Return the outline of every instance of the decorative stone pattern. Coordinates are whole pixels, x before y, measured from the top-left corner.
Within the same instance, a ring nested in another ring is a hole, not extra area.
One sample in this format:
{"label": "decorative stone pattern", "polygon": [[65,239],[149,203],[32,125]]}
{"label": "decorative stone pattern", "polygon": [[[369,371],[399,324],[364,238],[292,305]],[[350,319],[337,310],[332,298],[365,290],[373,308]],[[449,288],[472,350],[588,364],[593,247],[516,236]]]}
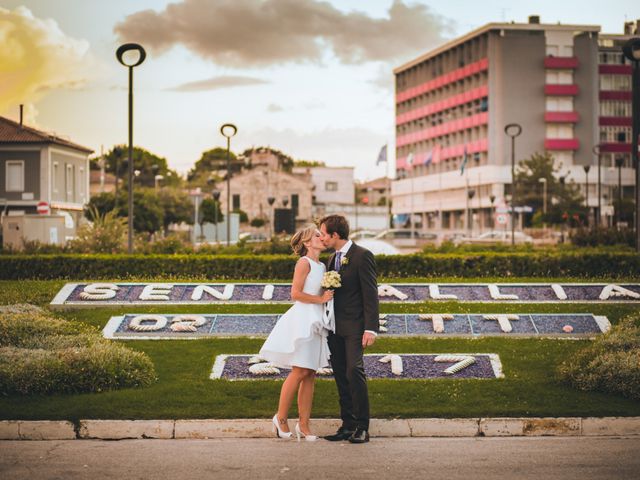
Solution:
{"label": "decorative stone pattern", "polygon": [[[446,378],[498,378],[503,376],[500,361],[498,355],[492,354],[458,354],[474,360],[473,364],[468,365],[456,372],[446,373],[446,369],[451,366],[451,363],[435,362],[436,354],[396,354],[392,355],[366,354],[364,358],[365,373],[369,379],[382,378],[413,379]],[[210,378],[231,380],[284,379],[290,371],[281,368],[277,373],[250,373],[250,368],[260,364],[249,364],[252,355],[217,355]],[[318,378],[332,378],[331,374],[327,373]]]}
{"label": "decorative stone pattern", "polygon": [[[59,292],[51,303],[52,307],[106,305],[149,305],[247,303],[291,303],[289,283],[266,284],[262,283],[212,284],[182,283],[119,283],[115,284],[95,283],[68,283]],[[558,284],[538,283],[516,284],[512,283],[498,284],[473,284],[469,283],[435,284],[398,283],[394,284],[380,284],[378,289],[380,302],[407,303],[429,301],[534,303],[549,302],[603,302],[608,303],[625,302],[640,303],[640,284]]]}
{"label": "decorative stone pattern", "polygon": [[[476,314],[385,314],[381,316],[381,336],[427,335],[474,336],[499,335],[576,337],[591,336],[608,331],[610,325],[607,318],[590,314]],[[124,314],[110,319],[103,331],[105,337],[110,338],[135,339],[181,339],[226,336],[266,336],[271,332],[280,315],[276,314],[216,314],[212,315],[164,314],[145,315],[150,320],[141,320],[142,314]],[[505,331],[504,325],[509,325],[510,330]],[[495,321],[503,317],[503,322]],[[185,326],[179,330],[176,326]]]}

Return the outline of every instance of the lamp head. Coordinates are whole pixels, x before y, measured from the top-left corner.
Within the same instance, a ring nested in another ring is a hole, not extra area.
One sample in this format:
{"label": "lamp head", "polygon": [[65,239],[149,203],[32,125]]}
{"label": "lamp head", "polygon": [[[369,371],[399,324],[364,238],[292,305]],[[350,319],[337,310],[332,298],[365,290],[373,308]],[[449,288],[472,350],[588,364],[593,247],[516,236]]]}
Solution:
{"label": "lamp head", "polygon": [[[146,52],[142,46],[138,44],[134,43],[127,43],[122,45],[118,48],[116,52],[116,56],[119,62],[124,66],[131,67],[135,67],[143,63],[146,58]],[[131,62],[133,63],[128,63],[127,60],[131,60],[132,55],[126,55],[127,53],[133,51],[137,51],[139,55],[138,56],[137,61]]]}
{"label": "lamp head", "polygon": [[236,135],[237,131],[237,127],[234,125],[229,123],[221,126],[220,131],[220,132],[224,137],[229,138],[230,138]]}

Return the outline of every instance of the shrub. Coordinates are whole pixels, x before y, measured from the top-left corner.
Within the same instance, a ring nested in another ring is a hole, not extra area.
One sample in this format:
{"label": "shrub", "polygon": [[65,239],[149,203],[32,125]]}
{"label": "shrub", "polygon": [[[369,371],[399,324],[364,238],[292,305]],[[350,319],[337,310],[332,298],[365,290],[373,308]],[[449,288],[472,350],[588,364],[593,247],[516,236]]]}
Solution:
{"label": "shrub", "polygon": [[572,244],[578,246],[618,245],[623,245],[632,247],[635,246],[635,238],[633,229],[622,229],[618,230],[613,228],[602,228],[582,229],[578,229],[571,235],[570,239]]}
{"label": "shrub", "polygon": [[91,206],[86,214],[91,221],[83,224],[78,228],[77,237],[69,243],[69,248],[76,252],[85,253],[116,253],[124,251],[124,247],[127,233],[127,219],[117,216],[117,212],[113,210],[103,214],[99,213],[97,207]]}
{"label": "shrub", "polygon": [[250,226],[258,228],[264,226],[266,222],[263,218],[255,217],[257,218],[253,218],[250,222]]}
{"label": "shrub", "polygon": [[[168,277],[224,279],[275,279],[290,280],[296,260],[285,241],[276,241],[255,245],[251,254],[231,255],[226,252],[241,252],[240,247],[202,247],[203,252],[225,252],[225,254],[128,255],[0,255],[0,279],[8,280],[29,279],[120,279],[163,276]],[[420,277],[562,277],[609,278],[636,277],[640,271],[640,254],[610,251],[564,252],[540,252],[444,254],[380,255],[376,257],[378,276],[389,278]],[[284,255],[267,254],[278,250],[288,253]]]}
{"label": "shrub", "polygon": [[152,361],[143,353],[135,352],[122,345],[104,339],[94,328],[84,324],[59,319],[36,307],[22,305],[1,308],[0,313],[0,394],[35,394],[96,392],[119,388],[148,386],[156,379]]}
{"label": "shrub", "polygon": [[39,394],[97,392],[121,388],[149,386],[154,380],[155,375],[152,363],[146,355],[140,352],[135,352],[121,345],[113,343],[100,343],[87,347],[72,347],[52,350],[9,347],[0,347],[0,394]]}
{"label": "shrub", "polygon": [[623,319],[607,333],[597,339],[589,346],[562,364],[558,369],[559,376],[562,381],[578,389],[587,391],[591,390],[617,394],[636,399],[640,399],[640,312]]}

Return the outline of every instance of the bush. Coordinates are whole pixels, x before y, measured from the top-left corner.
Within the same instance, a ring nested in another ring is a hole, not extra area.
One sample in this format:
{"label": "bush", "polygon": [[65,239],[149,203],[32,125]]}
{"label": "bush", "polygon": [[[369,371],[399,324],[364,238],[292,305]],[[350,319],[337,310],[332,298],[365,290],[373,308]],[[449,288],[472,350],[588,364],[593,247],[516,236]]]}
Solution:
{"label": "bush", "polygon": [[621,245],[635,247],[635,238],[633,229],[622,229],[618,230],[613,228],[602,228],[582,229],[578,229],[571,235],[570,239],[572,244],[578,246]]}
{"label": "bush", "polygon": [[69,248],[75,252],[86,253],[116,253],[124,251],[127,232],[127,219],[117,216],[117,212],[113,210],[103,214],[99,213],[97,207],[93,206],[85,213],[92,222],[82,224],[78,229],[76,238],[69,242]]}
{"label": "bush", "polygon": [[[203,254],[149,255],[0,255],[0,279],[7,280],[32,279],[120,279],[163,276],[168,277],[216,279],[291,279],[296,259],[293,255],[261,254],[280,249],[290,252],[290,248],[282,241],[255,245],[253,254],[232,255],[228,254],[210,255]],[[599,251],[585,252],[559,252],[508,253],[428,254],[376,256],[378,275],[387,278],[426,277],[559,277],[612,278],[637,277],[640,270],[640,256],[632,252]],[[241,251],[237,246],[225,247],[206,247],[206,252]]]}
{"label": "bush", "polygon": [[559,367],[558,372],[561,380],[577,389],[588,391],[588,390],[619,394],[628,398],[640,399],[640,312],[623,319],[607,333],[597,339],[588,347],[579,352]]}
{"label": "bush", "polygon": [[156,379],[152,361],[143,353],[135,352],[122,345],[104,339],[94,328],[84,324],[62,320],[51,316],[43,310],[28,306],[13,306],[0,309],[0,394],[35,394],[97,392],[119,388],[148,386]]}
{"label": "bush", "polygon": [[251,220],[250,225],[257,228],[264,226],[266,222],[263,218],[256,217]]}

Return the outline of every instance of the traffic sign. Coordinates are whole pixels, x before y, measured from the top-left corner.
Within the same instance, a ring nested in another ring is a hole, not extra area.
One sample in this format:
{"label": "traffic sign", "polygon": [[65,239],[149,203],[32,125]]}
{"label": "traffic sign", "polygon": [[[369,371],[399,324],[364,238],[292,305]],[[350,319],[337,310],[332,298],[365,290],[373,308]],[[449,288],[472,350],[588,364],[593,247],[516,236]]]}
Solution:
{"label": "traffic sign", "polygon": [[46,215],[50,214],[50,210],[48,202],[43,201],[39,201],[37,205],[37,213],[39,214]]}
{"label": "traffic sign", "polygon": [[508,221],[508,217],[506,214],[502,213],[497,215],[496,216],[496,223],[502,225],[506,225]]}

